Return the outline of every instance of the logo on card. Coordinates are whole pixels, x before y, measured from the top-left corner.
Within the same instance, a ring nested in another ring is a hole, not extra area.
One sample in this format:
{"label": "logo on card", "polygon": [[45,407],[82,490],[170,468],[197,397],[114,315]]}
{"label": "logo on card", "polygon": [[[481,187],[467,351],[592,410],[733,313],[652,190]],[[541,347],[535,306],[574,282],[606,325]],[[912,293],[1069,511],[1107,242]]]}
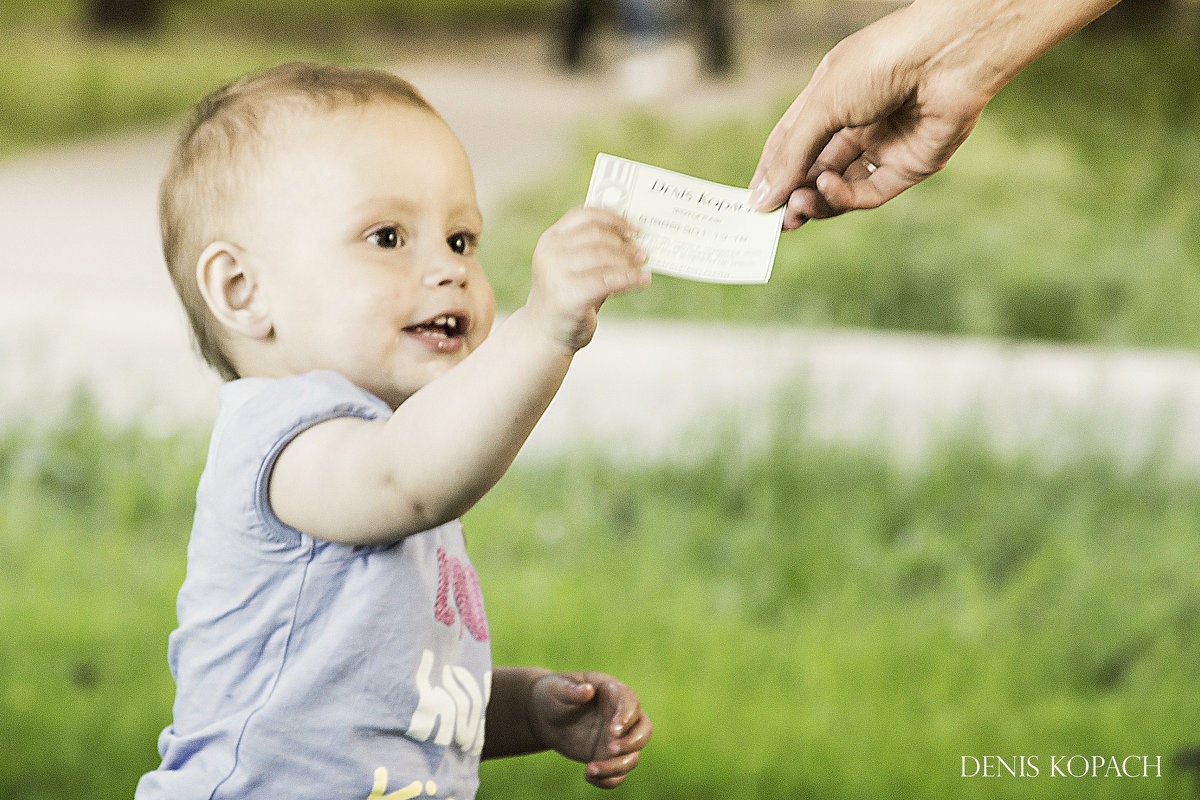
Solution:
{"label": "logo on card", "polygon": [[589,194],[585,201],[586,205],[597,206],[624,215],[630,206],[631,194],[635,181],[638,165],[627,160],[615,158],[602,153],[597,156],[593,172]]}

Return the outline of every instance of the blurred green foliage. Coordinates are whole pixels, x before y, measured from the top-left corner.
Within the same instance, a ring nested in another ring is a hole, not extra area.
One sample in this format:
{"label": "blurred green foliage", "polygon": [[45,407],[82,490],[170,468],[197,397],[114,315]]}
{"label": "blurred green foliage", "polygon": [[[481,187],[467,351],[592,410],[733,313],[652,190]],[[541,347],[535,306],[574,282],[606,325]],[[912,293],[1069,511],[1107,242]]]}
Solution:
{"label": "blurred green foliage", "polygon": [[[145,54],[126,47],[98,48],[79,60],[72,57],[77,52],[68,47],[57,50],[53,42],[41,38],[8,51],[3,73],[13,79],[5,94],[0,145],[7,151],[39,144],[128,127],[129,105],[136,105],[144,119],[163,119],[179,111],[210,88],[232,77],[206,59],[202,72],[191,87],[178,87],[178,95],[157,84],[151,74],[130,67]],[[113,81],[124,81],[140,72],[146,78],[142,87],[123,84],[118,93],[127,98],[126,105],[109,102],[114,93]],[[48,46],[61,54],[61,59],[30,59],[30,53]]]}
{"label": "blurred green foliage", "polygon": [[[469,24],[525,24],[538,21],[558,7],[555,0],[308,0],[302,3],[291,0],[157,0],[163,28],[182,22],[266,30],[277,35],[292,32],[319,33],[332,30],[363,27],[374,23],[386,26],[431,26],[457,22]],[[93,0],[8,0],[0,14],[0,20],[86,26],[95,4]]]}
{"label": "blurred green foliage", "polygon": [[174,30],[152,37],[92,37],[71,26],[20,25],[0,30],[0,158],[39,146],[174,120],[211,89],[251,70],[294,59],[315,59],[339,62],[370,60],[372,55],[367,45],[348,44],[339,39],[323,42],[260,38],[240,33],[218,31]]}
{"label": "blurred green foliage", "polygon": [[174,119],[210,90],[246,72],[288,60],[309,59],[347,63],[382,63],[393,55],[397,41],[419,29],[452,30],[454,26],[489,27],[530,23],[543,18],[554,6],[552,0],[354,0],[164,0],[158,26],[146,34],[97,33],[88,26],[88,4],[82,0],[27,0],[0,5],[0,158],[30,148]]}
{"label": "blurred green foliage", "polygon": [[[687,466],[630,467],[587,455],[515,468],[465,520],[487,599],[497,662],[609,670],[637,688],[658,730],[642,765],[614,798],[765,798],[1166,798],[1181,782],[1168,766],[1176,749],[1197,742],[1200,601],[1200,484],[1153,466],[1124,469],[1097,455],[1050,466],[1028,456],[991,456],[965,438],[948,440],[922,469],[898,468],[868,453],[818,446],[785,422],[796,417],[782,408],[773,450],[739,456],[734,429],[724,451]],[[129,796],[140,773],[156,764],[156,735],[169,719],[172,689],[164,658],[204,444],[201,437],[108,430],[84,404],[58,428],[13,430],[0,436],[0,714],[6,724],[0,796],[12,800]],[[543,756],[485,764],[482,797],[592,797],[578,766]],[[1162,780],[1068,781],[1046,777],[1050,754],[1162,754]],[[1041,755],[1040,780],[963,781],[960,758],[969,754]]]}

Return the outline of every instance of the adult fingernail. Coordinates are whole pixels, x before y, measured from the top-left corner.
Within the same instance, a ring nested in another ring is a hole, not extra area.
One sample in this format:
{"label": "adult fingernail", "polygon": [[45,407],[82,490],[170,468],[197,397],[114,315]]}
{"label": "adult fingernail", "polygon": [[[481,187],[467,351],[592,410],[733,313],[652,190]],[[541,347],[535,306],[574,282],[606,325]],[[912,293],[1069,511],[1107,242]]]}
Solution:
{"label": "adult fingernail", "polygon": [[771,210],[764,207],[766,201],[771,192],[770,184],[763,178],[756,185],[751,187],[751,205],[756,209],[761,211],[766,210]]}

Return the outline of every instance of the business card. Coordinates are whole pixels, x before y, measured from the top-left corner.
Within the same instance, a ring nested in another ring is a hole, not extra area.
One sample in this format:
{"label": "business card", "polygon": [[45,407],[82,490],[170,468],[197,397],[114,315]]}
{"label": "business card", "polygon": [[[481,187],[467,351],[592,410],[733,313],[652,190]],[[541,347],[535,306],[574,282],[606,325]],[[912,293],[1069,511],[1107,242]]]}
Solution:
{"label": "business card", "polygon": [[753,210],[749,202],[749,189],[727,186],[600,152],[597,156],[584,205],[609,209],[629,220],[638,229],[637,242],[648,254],[648,265],[653,272],[699,281],[733,284],[761,284],[769,281],[782,225],[783,208],[766,213]]}

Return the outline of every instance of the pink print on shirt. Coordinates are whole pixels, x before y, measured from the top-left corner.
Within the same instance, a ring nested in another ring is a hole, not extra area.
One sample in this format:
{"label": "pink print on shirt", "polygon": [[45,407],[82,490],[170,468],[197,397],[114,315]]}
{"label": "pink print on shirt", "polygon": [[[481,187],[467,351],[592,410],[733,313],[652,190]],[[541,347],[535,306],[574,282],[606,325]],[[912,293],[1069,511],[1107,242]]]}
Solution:
{"label": "pink print on shirt", "polygon": [[[435,619],[449,627],[453,626],[457,618],[461,617],[464,627],[476,641],[488,641],[489,634],[478,577],[472,566],[462,563],[457,557],[448,557],[444,548],[439,547],[437,551],[438,571],[438,582],[434,610]],[[453,588],[454,605],[457,609],[457,615],[451,606],[449,598],[451,584]]]}

